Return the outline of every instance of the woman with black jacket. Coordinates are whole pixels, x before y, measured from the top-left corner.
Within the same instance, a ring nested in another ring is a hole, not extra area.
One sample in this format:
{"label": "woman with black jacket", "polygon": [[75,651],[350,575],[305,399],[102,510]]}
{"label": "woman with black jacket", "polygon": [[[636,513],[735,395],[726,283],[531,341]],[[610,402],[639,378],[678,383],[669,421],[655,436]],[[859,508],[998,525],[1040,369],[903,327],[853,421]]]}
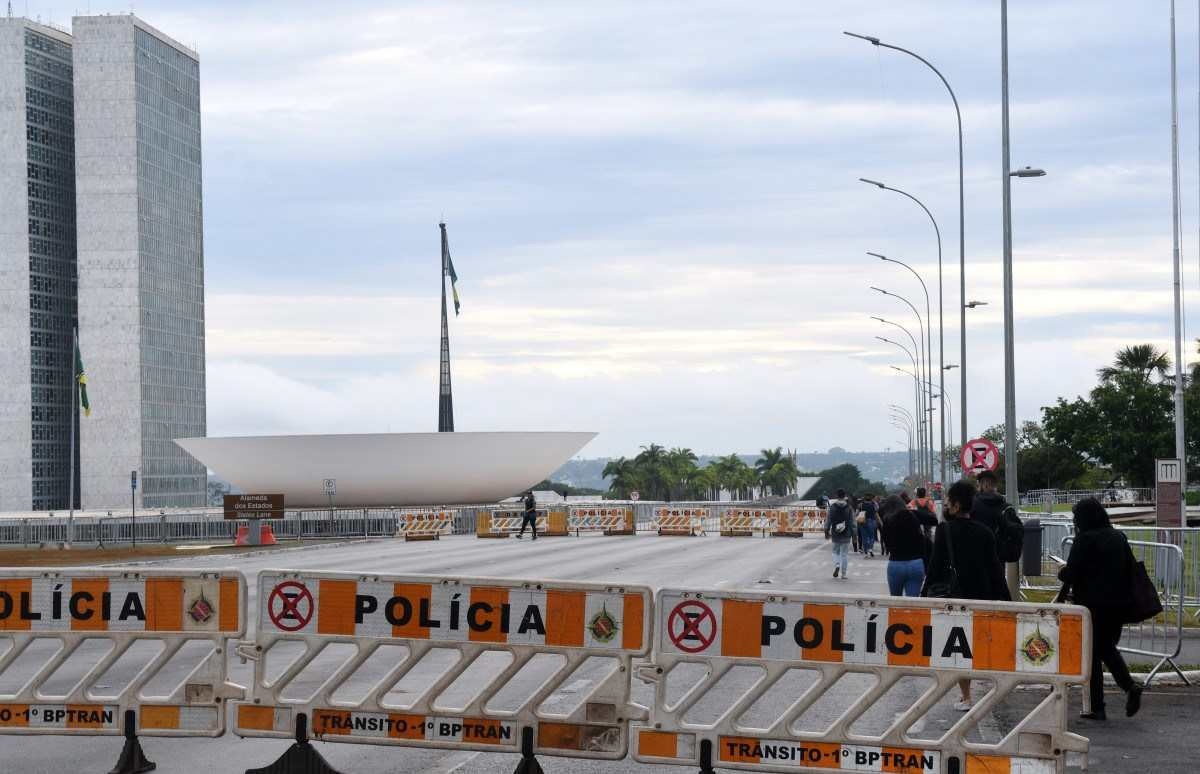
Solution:
{"label": "woman with black jacket", "polygon": [[[958,599],[995,600],[1011,601],[1002,563],[998,557],[994,535],[990,529],[970,518],[975,490],[974,485],[966,481],[958,481],[947,490],[944,506],[945,521],[936,528],[933,549],[925,584],[925,594],[936,584],[945,584],[950,588],[952,597]],[[956,710],[967,712],[972,706],[969,680],[963,680],[959,682],[961,700],[954,705]]]}
{"label": "woman with black jacket", "polygon": [[1143,687],[1135,684],[1117,647],[1126,617],[1133,603],[1131,591],[1134,558],[1125,535],[1111,526],[1107,512],[1096,498],[1086,498],[1076,503],[1072,510],[1076,533],[1066,565],[1059,571],[1059,578],[1064,584],[1057,601],[1063,601],[1072,590],[1073,601],[1090,609],[1092,625],[1092,660],[1090,685],[1091,711],[1080,716],[1087,719],[1106,720],[1102,664],[1108,667],[1118,686],[1126,692],[1126,715],[1132,717],[1140,708]]}

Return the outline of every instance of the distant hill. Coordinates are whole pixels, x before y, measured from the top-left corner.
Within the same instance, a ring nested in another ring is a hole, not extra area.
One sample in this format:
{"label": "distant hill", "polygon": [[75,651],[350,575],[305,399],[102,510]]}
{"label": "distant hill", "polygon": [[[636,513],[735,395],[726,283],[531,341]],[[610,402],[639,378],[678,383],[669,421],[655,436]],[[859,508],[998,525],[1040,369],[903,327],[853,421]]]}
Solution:
{"label": "distant hill", "polygon": [[[850,463],[858,467],[863,477],[869,480],[893,483],[901,481],[908,472],[908,455],[906,451],[892,452],[849,452],[839,447],[835,447],[826,452],[797,453],[797,464],[803,472],[817,473],[841,464]],[[610,457],[585,459],[581,458],[569,460],[548,478],[552,481],[577,487],[606,490],[609,484],[601,474]],[[758,458],[759,454],[738,454],[751,467]],[[699,456],[698,465],[705,466],[717,457],[713,455]]]}

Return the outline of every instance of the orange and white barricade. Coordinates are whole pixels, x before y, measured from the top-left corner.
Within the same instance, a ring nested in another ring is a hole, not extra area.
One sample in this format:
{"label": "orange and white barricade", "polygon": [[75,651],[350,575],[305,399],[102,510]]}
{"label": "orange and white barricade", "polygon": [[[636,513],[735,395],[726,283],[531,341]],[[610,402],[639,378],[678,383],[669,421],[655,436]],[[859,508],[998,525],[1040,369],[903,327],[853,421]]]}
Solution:
{"label": "orange and white barricade", "polygon": [[[646,725],[633,728],[633,758],[644,763],[676,764],[709,770],[848,772],[874,771],[925,774],[1064,773],[1068,751],[1087,754],[1088,740],[1067,731],[1068,687],[1088,682],[1091,650],[1089,613],[1084,607],[958,600],[664,589],[656,594],[655,652],[650,664],[639,668],[639,677],[655,684],[655,700]],[[953,709],[963,678],[991,683],[964,716]],[[690,688],[667,695],[672,672],[681,666]],[[1006,727],[997,734],[992,710],[1002,708]],[[739,674],[740,687],[721,683]]]}
{"label": "orange and white barricade", "polygon": [[448,535],[452,534],[454,522],[458,513],[452,510],[442,510],[440,511],[403,511],[397,515],[397,537],[404,537],[405,541],[414,540],[428,540],[439,539],[443,535]]}
{"label": "orange and white barricade", "polygon": [[821,509],[788,509],[778,511],[774,535],[786,537],[802,537],[807,534],[823,535],[826,516],[826,511]]}
{"label": "orange and white barricade", "polygon": [[[218,737],[225,732],[225,699],[242,698],[244,689],[227,680],[227,645],[245,636],[245,578],[235,570],[164,570],[0,569],[0,669],[9,685],[21,685],[0,698],[0,735],[125,735]],[[57,641],[57,651],[34,658],[35,642]],[[109,649],[99,658],[78,653],[105,643]],[[76,670],[68,683],[56,674],[60,668]],[[187,645],[186,671],[180,672],[179,652]],[[147,644],[161,647],[157,653],[146,656]],[[27,676],[15,673],[28,668]]]}
{"label": "orange and white barricade", "polygon": [[720,535],[725,536],[752,536],[756,532],[761,532],[765,535],[767,531],[774,528],[779,518],[779,512],[772,509],[759,509],[731,508],[723,511],[720,518]]}
{"label": "orange and white barricade", "polygon": [[568,513],[568,530],[578,535],[583,531],[599,531],[606,535],[631,535],[635,533],[634,510],[626,507],[600,507],[589,506],[571,508]]}
{"label": "orange and white barricade", "polygon": [[[480,513],[477,519],[476,537],[487,538],[503,538],[519,534],[524,515],[522,511],[494,511]],[[567,513],[563,511],[549,511],[539,508],[536,512],[536,533],[540,536],[567,536]]]}
{"label": "orange and white barricade", "polygon": [[705,508],[681,508],[659,507],[654,509],[654,527],[658,535],[675,536],[692,536],[705,534],[704,523],[709,511]]}
{"label": "orange and white barricade", "polygon": [[[255,678],[250,698],[232,706],[233,727],[238,736],[290,738],[306,725],[314,738],[329,742],[502,752],[616,760],[628,754],[628,718],[645,718],[645,709],[630,703],[632,657],[648,655],[651,646],[652,598],[649,589],[638,586],[416,576],[390,576],[266,570],[259,575],[257,625],[254,643],[238,652],[255,660]],[[295,653],[297,646],[304,651],[281,672],[267,669],[276,647]],[[329,646],[350,646],[350,652],[338,663],[314,662]],[[454,688],[469,670],[473,687],[466,694]],[[457,659],[448,668],[444,657],[449,649]],[[481,673],[478,664],[504,662]]]}

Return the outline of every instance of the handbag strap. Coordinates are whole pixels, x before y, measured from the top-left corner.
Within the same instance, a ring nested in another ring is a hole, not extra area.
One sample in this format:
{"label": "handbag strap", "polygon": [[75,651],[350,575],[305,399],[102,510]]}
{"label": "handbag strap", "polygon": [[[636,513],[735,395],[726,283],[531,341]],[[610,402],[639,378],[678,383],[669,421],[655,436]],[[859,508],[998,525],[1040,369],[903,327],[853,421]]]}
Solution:
{"label": "handbag strap", "polygon": [[957,572],[952,533],[950,527],[952,520],[948,520],[944,523],[946,527],[946,540],[949,556],[949,565],[952,572],[957,576]]}

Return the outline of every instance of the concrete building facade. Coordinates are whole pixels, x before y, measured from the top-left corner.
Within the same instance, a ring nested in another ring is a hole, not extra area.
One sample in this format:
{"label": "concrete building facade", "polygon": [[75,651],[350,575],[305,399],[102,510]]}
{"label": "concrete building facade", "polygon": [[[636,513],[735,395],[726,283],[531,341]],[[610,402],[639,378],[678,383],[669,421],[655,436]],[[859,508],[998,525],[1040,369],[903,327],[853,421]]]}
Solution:
{"label": "concrete building facade", "polygon": [[[0,359],[0,510],[24,508],[43,510],[67,508],[70,493],[73,362],[73,330],[76,318],[76,250],[72,40],[66,33],[20,18],[0,18]],[[78,504],[78,468],[76,464],[76,500]]]}
{"label": "concrete building facade", "polygon": [[139,471],[138,503],[142,508],[203,506],[206,499],[206,470],[171,439],[206,435],[202,205],[198,55],[132,15],[76,17],[73,22],[74,52],[76,198],[80,343],[85,357],[92,414],[81,425],[81,485],[86,508],[125,507],[130,503],[130,472]]}

